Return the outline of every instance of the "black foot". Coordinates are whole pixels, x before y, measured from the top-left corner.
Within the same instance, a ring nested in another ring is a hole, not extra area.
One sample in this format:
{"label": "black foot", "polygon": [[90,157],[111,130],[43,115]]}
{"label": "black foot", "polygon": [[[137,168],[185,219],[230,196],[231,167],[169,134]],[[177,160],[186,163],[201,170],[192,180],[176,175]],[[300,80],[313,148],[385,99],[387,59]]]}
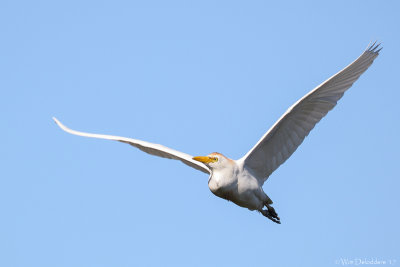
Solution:
{"label": "black foot", "polygon": [[279,220],[281,219],[279,218],[278,215],[273,207],[269,205],[267,205],[268,211],[271,216]]}
{"label": "black foot", "polygon": [[278,224],[281,224],[280,219],[274,208],[269,205],[267,205],[268,210],[262,210],[261,212],[264,216],[268,218],[274,222]]}

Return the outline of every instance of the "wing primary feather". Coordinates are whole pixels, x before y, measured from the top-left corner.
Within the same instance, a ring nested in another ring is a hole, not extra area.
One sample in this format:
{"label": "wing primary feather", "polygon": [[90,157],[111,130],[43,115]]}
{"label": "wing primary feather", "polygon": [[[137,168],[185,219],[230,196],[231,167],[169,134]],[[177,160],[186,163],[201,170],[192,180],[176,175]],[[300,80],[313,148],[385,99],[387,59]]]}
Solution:
{"label": "wing primary feather", "polygon": [[[357,59],[340,71],[322,83],[299,100],[286,111],[280,118],[264,135],[250,151],[238,161],[242,162],[244,167],[249,169],[252,173],[256,175],[261,184],[284,162],[290,157],[317,123],[337,104],[337,102],[353,84],[370,66],[381,50],[380,44],[375,41],[367,46],[367,48]],[[296,136],[296,141],[292,143],[292,136]]]}
{"label": "wing primary feather", "polygon": [[74,130],[67,127],[54,117],[52,118],[60,128],[66,132],[75,135],[94,138],[113,140],[129,144],[149,154],[165,158],[179,160],[185,164],[191,167],[201,171],[205,173],[210,174],[211,172],[207,166],[197,161],[193,160],[191,155],[178,151],[172,149],[161,145],[139,140],[124,137],[107,135],[99,134],[87,133]]}

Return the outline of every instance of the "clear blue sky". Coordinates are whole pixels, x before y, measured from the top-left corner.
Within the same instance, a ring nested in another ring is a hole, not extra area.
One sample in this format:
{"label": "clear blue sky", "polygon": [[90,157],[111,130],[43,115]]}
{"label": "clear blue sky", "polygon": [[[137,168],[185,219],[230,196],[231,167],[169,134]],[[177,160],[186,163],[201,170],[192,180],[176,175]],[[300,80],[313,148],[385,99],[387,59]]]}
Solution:
{"label": "clear blue sky", "polygon": [[[1,1],[0,6],[1,139],[0,212],[0,266],[36,267],[139,266],[337,266],[336,260],[359,258],[400,261],[399,244],[400,235],[399,110],[399,64],[400,60],[399,3],[395,1],[254,1]],[[154,157],[121,143],[73,136],[62,132],[50,118],[54,115],[73,129],[132,137],[166,145],[193,155],[202,155],[217,151],[235,159],[247,152],[292,103],[358,57],[372,40],[383,41],[384,49],[373,65],[345,95],[338,105],[311,133],[294,155],[271,176],[264,186],[282,220],[282,225],[275,224],[259,214],[236,206],[212,195],[207,186],[207,176],[178,162]]]}

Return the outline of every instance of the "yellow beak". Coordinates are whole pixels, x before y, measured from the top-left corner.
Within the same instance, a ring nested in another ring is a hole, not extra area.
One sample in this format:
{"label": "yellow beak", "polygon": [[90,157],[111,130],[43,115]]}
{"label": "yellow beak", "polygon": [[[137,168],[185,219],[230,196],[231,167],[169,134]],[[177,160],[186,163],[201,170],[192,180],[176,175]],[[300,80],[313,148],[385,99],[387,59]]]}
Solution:
{"label": "yellow beak", "polygon": [[206,164],[209,163],[213,162],[213,159],[211,157],[203,156],[197,156],[192,158],[194,159],[192,160],[195,160]]}

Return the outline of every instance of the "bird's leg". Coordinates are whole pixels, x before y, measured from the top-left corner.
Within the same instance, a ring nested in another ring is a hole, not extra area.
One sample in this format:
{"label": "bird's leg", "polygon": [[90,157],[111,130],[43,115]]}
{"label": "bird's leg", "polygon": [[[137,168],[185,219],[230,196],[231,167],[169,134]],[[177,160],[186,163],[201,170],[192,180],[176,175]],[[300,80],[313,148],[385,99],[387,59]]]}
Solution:
{"label": "bird's leg", "polygon": [[262,210],[261,208],[260,212],[266,217],[272,221],[278,224],[280,224],[280,220],[277,219],[270,215],[269,211],[267,210]]}
{"label": "bird's leg", "polygon": [[280,220],[280,217],[279,219],[278,215],[273,207],[268,204],[264,205],[267,207],[268,211],[272,217],[276,218],[276,219]]}
{"label": "bird's leg", "polygon": [[260,210],[260,211],[263,215],[271,220],[276,223],[280,224],[280,219],[274,208],[268,204],[265,204],[265,205],[267,208],[267,210]]}

